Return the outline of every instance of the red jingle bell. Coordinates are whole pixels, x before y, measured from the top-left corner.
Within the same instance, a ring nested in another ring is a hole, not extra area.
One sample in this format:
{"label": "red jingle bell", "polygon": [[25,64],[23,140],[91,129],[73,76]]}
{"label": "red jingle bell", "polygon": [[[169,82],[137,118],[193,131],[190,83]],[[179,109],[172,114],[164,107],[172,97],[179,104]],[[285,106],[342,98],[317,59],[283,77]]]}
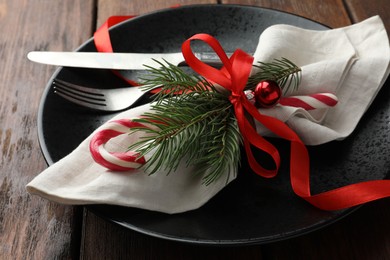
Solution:
{"label": "red jingle bell", "polygon": [[254,91],[255,105],[258,107],[269,108],[275,106],[279,101],[281,97],[282,93],[282,91],[280,87],[275,81],[269,80],[265,80],[258,83]]}

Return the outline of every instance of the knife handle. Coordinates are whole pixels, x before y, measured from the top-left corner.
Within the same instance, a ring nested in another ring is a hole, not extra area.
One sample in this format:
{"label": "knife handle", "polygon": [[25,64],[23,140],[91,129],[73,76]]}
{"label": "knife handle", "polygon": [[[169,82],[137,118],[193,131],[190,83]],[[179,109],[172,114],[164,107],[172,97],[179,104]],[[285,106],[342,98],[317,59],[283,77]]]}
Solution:
{"label": "knife handle", "polygon": [[[207,64],[214,67],[220,67],[223,65],[222,62],[217,54],[213,52],[197,52],[199,53],[195,53],[195,55],[198,59]],[[229,58],[232,54],[233,53],[231,53],[226,53]],[[181,63],[180,65],[182,65]],[[184,63],[185,65],[185,62]]]}

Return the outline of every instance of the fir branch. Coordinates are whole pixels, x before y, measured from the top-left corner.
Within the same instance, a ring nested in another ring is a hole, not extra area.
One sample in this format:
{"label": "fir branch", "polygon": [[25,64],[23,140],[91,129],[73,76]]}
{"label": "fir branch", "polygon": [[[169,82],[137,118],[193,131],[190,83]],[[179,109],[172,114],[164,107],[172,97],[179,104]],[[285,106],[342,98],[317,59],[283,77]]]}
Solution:
{"label": "fir branch", "polygon": [[210,88],[214,88],[214,86],[199,76],[194,75],[190,75],[184,72],[181,68],[174,65],[166,61],[163,63],[156,60],[154,61],[160,65],[160,68],[150,66],[146,66],[150,73],[141,79],[142,84],[141,89],[145,91],[149,91],[157,86],[161,87],[162,91],[158,92],[155,96],[155,101],[159,102],[165,98],[174,96],[179,93],[186,93],[194,91],[197,92],[202,92]]}
{"label": "fir branch", "polygon": [[277,82],[282,89],[284,94],[290,91],[291,89],[296,90],[300,84],[301,78],[301,68],[299,67],[289,60],[285,58],[277,59],[271,62],[259,62],[259,65],[254,65],[259,71],[248,79],[248,88],[255,88],[256,84],[263,80],[272,80]]}
{"label": "fir branch", "polygon": [[[180,68],[171,64],[158,62],[161,68],[148,67],[150,73],[142,81],[144,90],[149,91],[157,86],[161,86],[161,91],[154,95],[154,102],[151,108],[151,112],[143,114],[140,118],[133,120],[150,127],[139,127],[133,128],[131,133],[139,131],[146,132],[137,142],[128,148],[137,152],[142,156],[152,152],[151,157],[144,166],[151,175],[160,169],[169,173],[176,170],[183,161],[187,166],[194,165],[199,174],[203,174],[203,181],[207,186],[228,172],[234,172],[240,162],[240,146],[242,142],[242,137],[239,131],[234,111],[228,97],[229,93],[219,92],[210,82],[199,76],[187,74]],[[296,89],[301,79],[300,68],[285,58],[268,63],[259,63],[259,72],[249,78],[247,88],[252,88],[262,80],[275,80],[286,93],[291,87]],[[231,177],[227,173],[226,182]]]}
{"label": "fir branch", "polygon": [[[176,170],[181,161],[188,165],[194,165],[198,173],[204,174],[203,181],[206,186],[238,166],[240,159],[240,151],[241,135],[238,128],[232,105],[226,95],[217,91],[214,86],[202,78],[197,76],[188,75],[179,68],[172,65],[161,64],[161,69],[151,69],[151,76],[144,82],[150,86],[164,84],[163,89],[155,97],[156,102],[152,105],[150,113],[146,113],[134,121],[151,126],[147,128],[141,127],[132,129],[132,131],[142,131],[146,134],[136,143],[128,148],[137,152],[142,156],[153,151],[152,156],[144,167],[152,174],[161,168],[169,173]],[[227,182],[230,176],[226,175]],[[175,95],[178,91],[181,95]]]}

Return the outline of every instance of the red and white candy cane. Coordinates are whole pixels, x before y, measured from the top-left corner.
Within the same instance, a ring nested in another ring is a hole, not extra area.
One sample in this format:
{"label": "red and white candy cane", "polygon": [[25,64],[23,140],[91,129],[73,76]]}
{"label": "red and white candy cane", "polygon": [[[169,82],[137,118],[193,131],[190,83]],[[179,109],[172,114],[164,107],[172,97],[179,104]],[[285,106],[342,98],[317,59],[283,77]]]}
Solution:
{"label": "red and white candy cane", "polygon": [[306,110],[311,110],[321,108],[326,108],[335,106],[338,102],[337,98],[334,94],[330,93],[317,93],[317,94],[298,96],[282,97],[279,102],[280,105],[304,108]]}
{"label": "red and white candy cane", "polygon": [[146,127],[139,123],[132,121],[128,119],[120,119],[111,121],[105,124],[102,129],[95,133],[90,142],[90,151],[93,158],[97,163],[111,170],[118,171],[126,171],[138,168],[147,162],[144,157],[139,157],[139,154],[132,151],[120,152],[110,152],[106,150],[105,145],[110,139],[120,135],[129,133],[129,128],[136,127]]}

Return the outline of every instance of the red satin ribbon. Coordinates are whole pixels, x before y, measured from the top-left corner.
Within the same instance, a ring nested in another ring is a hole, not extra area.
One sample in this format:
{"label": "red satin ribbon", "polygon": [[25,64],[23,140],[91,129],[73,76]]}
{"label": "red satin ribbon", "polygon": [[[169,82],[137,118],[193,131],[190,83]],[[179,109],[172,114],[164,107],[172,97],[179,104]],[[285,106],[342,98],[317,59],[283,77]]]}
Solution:
{"label": "red satin ribbon", "polygon": [[[318,194],[312,195],[310,191],[310,176],[309,157],[306,147],[294,131],[290,129],[287,125],[278,119],[260,114],[254,106],[248,101],[243,93],[244,88],[252,66],[253,57],[238,49],[231,58],[228,58],[218,41],[209,35],[205,34],[197,34],[183,43],[182,50],[184,56],[188,64],[201,75],[231,91],[231,95],[230,100],[233,104],[236,115],[239,128],[243,136],[245,148],[251,168],[258,174],[264,177],[269,178],[276,175],[280,165],[280,158],[278,150],[261,136],[259,135],[246,118],[245,113],[249,114],[255,119],[261,123],[275,134],[291,142],[290,169],[290,175],[292,187],[295,193],[313,205],[324,210],[337,210],[347,208],[390,196],[390,180],[381,180],[369,181],[353,184]],[[220,58],[224,65],[222,69],[218,70],[205,64],[199,60],[193,55],[190,44],[191,40],[202,40],[211,46]],[[108,32],[108,28],[134,16],[112,16],[96,31],[94,39],[97,50],[103,52],[113,52],[110,37]],[[273,158],[276,168],[271,170],[266,169],[259,164],[254,157],[251,150],[251,145],[266,152]],[[138,83],[124,79],[134,86]],[[115,73],[122,78],[123,78],[119,73]]]}
{"label": "red satin ribbon", "polygon": [[[217,40],[209,35],[205,34],[197,34],[185,41],[182,46],[182,51],[188,65],[197,73],[231,91],[230,101],[232,102],[240,131],[243,137],[245,149],[248,157],[248,161],[252,169],[258,174],[264,177],[272,177],[276,175],[280,164],[280,157],[277,149],[256,132],[245,116],[246,112],[278,136],[291,142],[290,167],[290,175],[292,187],[295,193],[313,205],[324,210],[337,210],[347,208],[378,199],[390,196],[390,180],[385,180],[369,181],[350,185],[318,194],[312,195],[310,191],[310,177],[309,156],[306,147],[294,131],[288,127],[285,123],[275,118],[260,114],[254,105],[250,103],[243,92],[250,72],[252,67],[253,57],[240,50],[235,51],[230,60]],[[206,42],[216,53],[220,58],[224,66],[221,70],[216,69],[200,61],[193,53],[190,44],[191,40],[200,40]],[[252,153],[251,145],[266,152],[272,157],[276,165],[275,169],[271,170],[265,169],[257,162]]]}

